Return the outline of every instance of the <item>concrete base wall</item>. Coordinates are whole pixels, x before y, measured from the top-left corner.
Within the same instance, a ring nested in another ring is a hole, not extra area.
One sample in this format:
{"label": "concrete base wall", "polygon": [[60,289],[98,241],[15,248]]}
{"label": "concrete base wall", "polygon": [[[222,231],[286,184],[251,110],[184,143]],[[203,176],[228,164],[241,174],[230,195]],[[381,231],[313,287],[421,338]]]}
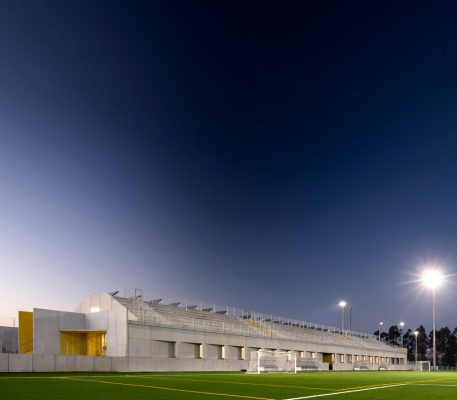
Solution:
{"label": "concrete base wall", "polygon": [[9,372],[9,354],[4,354],[0,353],[0,372]]}
{"label": "concrete base wall", "polygon": [[34,372],[39,372],[56,371],[55,356],[53,355],[38,355],[38,354],[32,356],[32,368]]}
{"label": "concrete base wall", "polygon": [[9,354],[9,371],[7,372],[31,372],[33,369],[33,358],[31,355],[21,354]]}
{"label": "concrete base wall", "polygon": [[[248,368],[249,361],[241,360],[228,360],[172,358],[128,357],[100,357],[78,356],[43,355],[0,354],[0,372],[91,372],[95,371],[104,372],[135,372],[196,371],[240,371]],[[354,370],[354,365],[349,363],[333,364],[333,371]],[[410,367],[406,365],[391,365],[388,370],[405,370]],[[329,365],[323,362],[319,370],[328,370]],[[374,364],[369,366],[369,370],[377,370],[379,366]]]}

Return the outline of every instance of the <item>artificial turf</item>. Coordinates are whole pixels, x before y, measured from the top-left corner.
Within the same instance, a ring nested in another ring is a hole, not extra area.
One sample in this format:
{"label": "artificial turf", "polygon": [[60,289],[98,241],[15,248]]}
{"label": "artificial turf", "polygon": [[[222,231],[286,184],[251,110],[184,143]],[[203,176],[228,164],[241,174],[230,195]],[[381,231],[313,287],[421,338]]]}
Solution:
{"label": "artificial turf", "polygon": [[387,399],[424,399],[457,400],[457,372],[370,372],[321,372],[290,374],[249,375],[240,373],[94,373],[26,374],[0,374],[0,399],[5,400],[88,400],[185,399],[193,400],[202,399],[279,399],[332,398],[344,400],[351,399]]}

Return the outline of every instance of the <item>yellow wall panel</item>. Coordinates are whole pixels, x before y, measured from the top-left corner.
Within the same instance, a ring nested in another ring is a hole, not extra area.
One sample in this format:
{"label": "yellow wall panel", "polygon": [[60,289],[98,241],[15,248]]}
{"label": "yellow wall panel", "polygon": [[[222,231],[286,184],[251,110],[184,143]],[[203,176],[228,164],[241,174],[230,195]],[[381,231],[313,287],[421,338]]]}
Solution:
{"label": "yellow wall panel", "polygon": [[106,355],[106,332],[88,332],[86,340],[87,346],[87,355],[94,356],[101,356]]}
{"label": "yellow wall panel", "polygon": [[19,347],[19,353],[24,354],[33,352],[33,312],[29,312],[19,311],[19,327],[18,331]]}
{"label": "yellow wall panel", "polygon": [[86,343],[85,338],[85,333],[77,332],[60,332],[60,355],[86,355],[87,351]]}
{"label": "yellow wall panel", "polygon": [[101,332],[96,331],[92,332],[60,332],[60,355],[76,355],[99,356],[106,355],[106,332]]}

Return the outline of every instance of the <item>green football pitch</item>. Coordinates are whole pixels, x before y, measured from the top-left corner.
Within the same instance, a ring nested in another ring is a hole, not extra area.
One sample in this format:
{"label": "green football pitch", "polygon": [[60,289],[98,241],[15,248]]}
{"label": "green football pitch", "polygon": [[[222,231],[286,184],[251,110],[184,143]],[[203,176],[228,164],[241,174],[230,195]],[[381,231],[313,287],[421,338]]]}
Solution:
{"label": "green football pitch", "polygon": [[445,400],[457,399],[457,372],[316,372],[293,374],[250,375],[239,373],[112,373],[11,374],[0,374],[0,399],[9,400],[64,400],[83,399],[87,400],[186,399],[256,399],[261,400],[272,399],[310,399],[324,397],[339,399],[380,399],[433,399]]}

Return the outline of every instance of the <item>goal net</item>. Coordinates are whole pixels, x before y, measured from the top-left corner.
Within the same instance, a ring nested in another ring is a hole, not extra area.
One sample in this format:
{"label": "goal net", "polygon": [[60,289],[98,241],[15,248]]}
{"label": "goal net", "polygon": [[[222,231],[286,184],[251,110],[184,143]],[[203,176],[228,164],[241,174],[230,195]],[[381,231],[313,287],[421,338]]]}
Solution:
{"label": "goal net", "polygon": [[416,370],[421,371],[430,371],[431,369],[430,365],[430,361],[418,361],[416,366]]}
{"label": "goal net", "polygon": [[295,352],[286,352],[260,349],[260,350],[251,352],[251,358],[247,373],[255,374],[266,373],[297,373],[297,358]]}

